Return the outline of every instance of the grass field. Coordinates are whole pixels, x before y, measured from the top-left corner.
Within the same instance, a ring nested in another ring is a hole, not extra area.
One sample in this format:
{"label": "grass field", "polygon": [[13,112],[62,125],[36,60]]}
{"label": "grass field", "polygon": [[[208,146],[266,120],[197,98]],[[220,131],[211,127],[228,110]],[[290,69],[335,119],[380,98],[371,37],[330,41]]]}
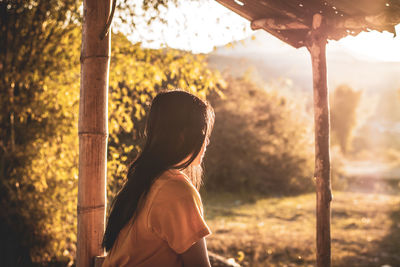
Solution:
{"label": "grass field", "polygon": [[[234,259],[243,266],[315,266],[315,194],[309,194],[292,197],[276,197],[266,198],[251,196],[240,197],[232,194],[209,194],[203,196],[204,200],[206,219],[213,233],[207,240],[209,250]],[[334,199],[332,203],[331,233],[332,241],[332,266],[345,267],[400,266],[400,194],[355,193],[351,192],[334,192]]]}

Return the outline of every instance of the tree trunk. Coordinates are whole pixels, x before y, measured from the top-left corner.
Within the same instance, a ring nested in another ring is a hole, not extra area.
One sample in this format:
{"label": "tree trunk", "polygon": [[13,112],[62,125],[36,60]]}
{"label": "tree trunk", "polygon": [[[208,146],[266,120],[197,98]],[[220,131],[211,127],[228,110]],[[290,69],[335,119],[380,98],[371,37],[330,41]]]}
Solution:
{"label": "tree trunk", "polygon": [[99,38],[110,16],[110,0],[101,1],[95,0],[84,0],[81,60],[81,78],[79,120],[79,170],[78,193],[78,205],[77,209],[78,215],[77,260],[77,267],[94,266],[94,257],[105,254],[101,244],[104,231],[106,199],[106,157],[108,133],[108,115],[107,111],[108,97],[108,82],[111,39],[109,33],[103,39]]}
{"label": "tree trunk", "polygon": [[327,40],[324,34],[321,14],[315,14],[313,20],[313,28],[310,34],[310,38],[307,47],[310,52],[312,61],[313,77],[314,107],[315,137],[315,170],[317,205],[316,203],[317,221],[317,267],[331,267],[331,248],[330,225],[330,203],[332,199],[330,179],[330,170],[329,133],[330,129],[329,114],[329,95],[327,85],[326,50],[326,46]]}

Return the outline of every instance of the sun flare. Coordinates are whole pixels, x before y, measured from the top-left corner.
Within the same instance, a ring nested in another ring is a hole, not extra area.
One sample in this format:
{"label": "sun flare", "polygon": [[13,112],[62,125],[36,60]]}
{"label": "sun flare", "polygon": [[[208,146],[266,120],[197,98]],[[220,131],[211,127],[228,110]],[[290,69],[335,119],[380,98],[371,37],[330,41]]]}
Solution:
{"label": "sun flare", "polygon": [[[355,56],[361,59],[376,61],[399,62],[400,60],[400,36],[394,37],[392,33],[386,32],[381,33],[376,31],[369,32],[363,32],[356,36],[355,37],[351,36],[346,37],[336,43],[337,47],[348,51]],[[400,34],[400,24],[396,26],[396,32]]]}

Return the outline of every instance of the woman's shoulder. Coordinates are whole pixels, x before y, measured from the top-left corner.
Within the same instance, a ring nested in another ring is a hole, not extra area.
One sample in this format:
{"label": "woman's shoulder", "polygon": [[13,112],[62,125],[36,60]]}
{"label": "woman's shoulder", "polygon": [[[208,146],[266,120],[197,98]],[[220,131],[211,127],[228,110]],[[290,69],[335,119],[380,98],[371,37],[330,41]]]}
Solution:
{"label": "woman's shoulder", "polygon": [[172,169],[174,170],[169,170],[164,172],[156,181],[154,185],[155,187],[155,195],[162,201],[169,199],[181,198],[186,197],[199,197],[199,193],[190,181],[188,177],[182,172],[178,170]]}

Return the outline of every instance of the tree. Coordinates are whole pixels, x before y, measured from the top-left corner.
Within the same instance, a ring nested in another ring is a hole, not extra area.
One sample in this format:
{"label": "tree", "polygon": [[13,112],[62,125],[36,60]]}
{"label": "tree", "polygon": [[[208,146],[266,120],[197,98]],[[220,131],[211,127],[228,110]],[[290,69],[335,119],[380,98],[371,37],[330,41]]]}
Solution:
{"label": "tree", "polygon": [[[79,57],[75,45],[79,32],[75,22],[79,22],[79,1],[73,0],[61,1],[13,1],[0,2],[0,71],[2,75],[0,81],[0,206],[2,212],[0,220],[10,230],[0,237],[11,241],[1,244],[10,247],[15,247],[15,252],[1,248],[2,256],[12,266],[18,261],[23,260],[18,250],[22,248],[26,251],[25,260],[31,256],[34,261],[39,258],[49,260],[52,256],[49,251],[56,250],[58,245],[52,242],[54,233],[61,231],[48,227],[53,222],[61,219],[68,212],[73,212],[75,208],[56,201],[60,198],[64,199],[73,194],[73,172],[68,164],[59,166],[51,164],[60,156],[67,156],[71,161],[68,145],[74,140],[66,138],[60,141],[59,137],[70,132],[74,110],[64,111],[63,107],[75,103],[65,96],[77,77],[70,73],[63,73],[63,69],[71,69],[77,65]],[[53,179],[55,172],[70,174],[70,179]],[[75,241],[65,238],[59,245]],[[51,206],[51,201],[55,201],[58,205]],[[62,142],[62,146],[52,146]],[[59,190],[59,185],[66,185]]]}
{"label": "tree", "polygon": [[216,114],[215,124],[205,160],[206,178],[205,185],[207,189],[216,191],[225,190],[233,192],[253,192],[261,194],[293,194],[308,191],[312,188],[313,146],[311,128],[311,123],[306,117],[304,106],[298,105],[288,98],[280,95],[272,88],[265,90],[258,87],[252,82],[243,78],[227,78],[228,87],[223,92],[226,99],[222,99],[216,95],[210,98]]}
{"label": "tree", "polygon": [[331,99],[331,112],[330,110],[331,118],[332,144],[338,144],[342,152],[344,153],[348,152],[352,138],[353,132],[355,128],[357,120],[357,110],[361,97],[361,91],[356,91],[347,85],[342,85],[336,88]]}

